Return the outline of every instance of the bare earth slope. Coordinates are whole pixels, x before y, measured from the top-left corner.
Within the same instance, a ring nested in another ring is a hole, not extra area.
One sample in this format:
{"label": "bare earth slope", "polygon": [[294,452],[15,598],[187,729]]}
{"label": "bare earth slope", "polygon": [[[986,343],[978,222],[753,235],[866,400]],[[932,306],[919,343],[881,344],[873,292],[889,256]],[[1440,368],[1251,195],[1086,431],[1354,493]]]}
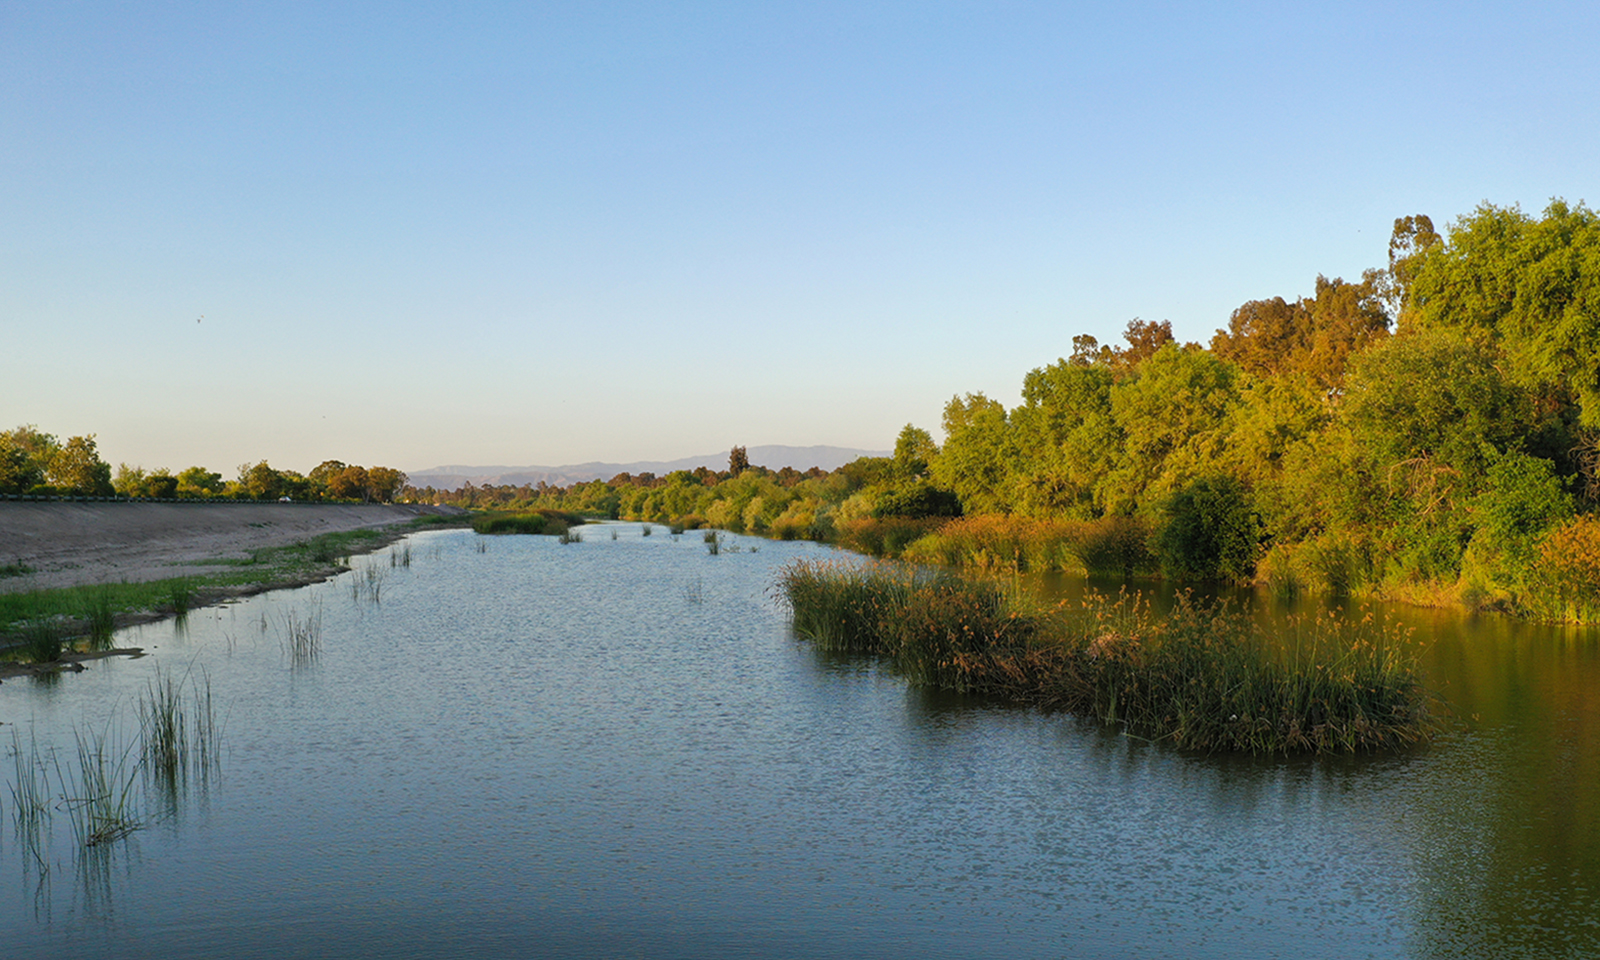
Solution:
{"label": "bare earth slope", "polygon": [[131,582],[217,572],[217,567],[199,565],[204,560],[248,557],[254,549],[287,545],[324,533],[401,524],[424,514],[457,513],[453,508],[412,505],[359,505],[279,503],[89,503],[0,501],[0,565],[20,563],[34,572],[21,576],[0,578],[0,593],[127,580]]}

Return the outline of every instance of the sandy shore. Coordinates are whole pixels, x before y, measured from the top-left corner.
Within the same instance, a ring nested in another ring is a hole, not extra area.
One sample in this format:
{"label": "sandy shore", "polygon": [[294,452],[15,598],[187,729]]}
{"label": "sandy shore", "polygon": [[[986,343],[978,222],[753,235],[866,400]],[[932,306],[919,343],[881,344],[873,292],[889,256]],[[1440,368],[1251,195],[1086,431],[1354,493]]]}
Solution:
{"label": "sandy shore", "polygon": [[413,505],[365,505],[274,503],[89,503],[0,501],[0,565],[21,564],[33,571],[21,576],[0,578],[0,593],[121,581],[134,582],[219,572],[217,567],[201,565],[206,559],[247,558],[254,549],[288,545],[325,533],[390,526],[428,514],[461,513],[454,508]]}

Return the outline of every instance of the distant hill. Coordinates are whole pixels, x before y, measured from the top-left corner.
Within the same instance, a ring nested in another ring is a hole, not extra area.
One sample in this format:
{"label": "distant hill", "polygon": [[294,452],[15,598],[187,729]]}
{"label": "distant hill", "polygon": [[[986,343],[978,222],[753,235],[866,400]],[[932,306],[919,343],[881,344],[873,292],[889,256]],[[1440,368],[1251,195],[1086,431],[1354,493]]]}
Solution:
{"label": "distant hill", "polygon": [[[481,466],[447,465],[408,473],[410,485],[445,490],[458,489],[470,482],[476,486],[536,484],[540,482],[555,486],[610,478],[624,472],[635,474],[649,472],[660,476],[675,470],[691,470],[702,466],[716,470],[726,470],[728,463],[728,450],[717,453],[666,461],[645,461],[629,463],[594,462],[553,467],[539,466]],[[889,456],[891,451],[874,451],[821,445],[804,447],[767,445],[747,447],[750,464],[779,470],[786,466],[801,470],[817,467],[829,471],[863,456]]]}

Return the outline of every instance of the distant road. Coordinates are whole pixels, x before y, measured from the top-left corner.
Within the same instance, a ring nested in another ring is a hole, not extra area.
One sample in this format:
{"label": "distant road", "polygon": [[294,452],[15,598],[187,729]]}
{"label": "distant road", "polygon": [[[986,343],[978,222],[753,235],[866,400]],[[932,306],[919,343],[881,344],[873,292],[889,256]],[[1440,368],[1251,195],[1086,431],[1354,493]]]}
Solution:
{"label": "distant road", "polygon": [[21,576],[0,577],[0,593],[121,581],[133,582],[218,572],[218,567],[200,565],[200,561],[231,558],[248,558],[253,550],[298,542],[320,534],[403,523],[421,515],[461,513],[456,508],[413,505],[363,505],[279,503],[229,503],[53,502],[0,501],[0,567],[19,563],[33,571]]}

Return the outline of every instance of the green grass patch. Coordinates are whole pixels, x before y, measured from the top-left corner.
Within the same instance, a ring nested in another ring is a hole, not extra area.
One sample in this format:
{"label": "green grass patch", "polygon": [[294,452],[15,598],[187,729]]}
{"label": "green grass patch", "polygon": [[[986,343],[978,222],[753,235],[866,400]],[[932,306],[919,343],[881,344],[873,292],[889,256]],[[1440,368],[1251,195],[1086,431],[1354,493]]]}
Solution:
{"label": "green grass patch", "polygon": [[1271,754],[1348,752],[1402,747],[1429,738],[1437,728],[1402,629],[1392,624],[1327,615],[1290,620],[1284,633],[1268,636],[1253,619],[1233,607],[1181,601],[1172,613],[1157,617],[1135,592],[1114,598],[1092,595],[1080,605],[1041,609],[1023,604],[991,581],[962,578],[943,571],[801,562],[783,569],[777,588],[792,612],[795,632],[827,649],[882,656],[913,683],[1067,710],[1123,727],[1129,734],[1191,750]]}

